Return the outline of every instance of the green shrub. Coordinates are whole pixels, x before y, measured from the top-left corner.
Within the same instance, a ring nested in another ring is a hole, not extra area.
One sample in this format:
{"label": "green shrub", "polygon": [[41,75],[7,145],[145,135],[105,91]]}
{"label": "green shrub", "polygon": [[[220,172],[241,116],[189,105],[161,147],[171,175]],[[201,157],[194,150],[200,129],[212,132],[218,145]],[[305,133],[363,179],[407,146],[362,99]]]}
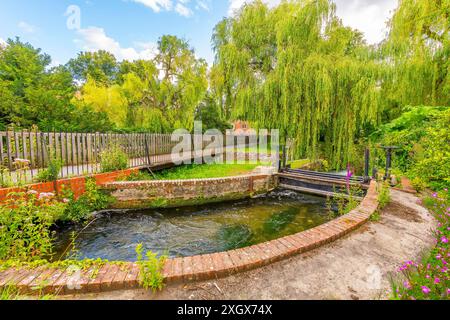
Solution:
{"label": "green shrub", "polygon": [[73,193],[69,188],[63,192],[67,206],[61,219],[62,221],[79,222],[88,219],[92,212],[101,210],[105,209],[109,206],[112,201],[111,197],[101,192],[97,186],[94,179],[88,178],[85,185],[85,192],[76,200]]}
{"label": "green shrub", "polygon": [[10,172],[8,168],[2,167],[0,165],[0,187],[3,188],[8,188],[13,186],[14,185]]}
{"label": "green shrub", "polygon": [[168,257],[164,255],[158,258],[157,254],[150,251],[147,252],[144,259],[143,250],[143,245],[139,244],[136,248],[137,258],[137,263],[140,268],[140,278],[139,282],[141,286],[145,289],[152,289],[153,291],[162,290],[164,286],[164,278],[162,272],[167,258]]}
{"label": "green shrub", "polygon": [[379,205],[378,210],[381,210],[385,208],[391,201],[391,191],[390,186],[388,181],[386,181],[382,183],[378,183],[377,189],[378,193],[378,199]]}
{"label": "green shrub", "polygon": [[57,201],[53,194],[46,194],[42,193],[38,198],[36,193],[32,191],[26,193],[19,193],[11,194],[5,204],[0,205],[0,260],[5,260],[12,259],[20,261],[29,261],[39,259],[50,256],[52,252],[52,235],[50,229],[51,225],[63,215],[66,205]]}
{"label": "green shrub", "polygon": [[426,182],[421,178],[420,177],[416,177],[412,179],[411,182],[412,187],[418,192],[421,192],[425,190],[427,186]]}
{"label": "green shrub", "polygon": [[[419,189],[423,189],[425,184],[435,190],[442,190],[450,187],[450,130],[447,129],[450,122],[450,107],[432,107],[420,106],[418,107],[408,107],[405,112],[397,119],[383,126],[374,134],[371,137],[372,142],[376,144],[387,145],[395,145],[401,148],[396,150],[393,159],[393,167],[402,171],[412,178],[419,177],[424,183],[419,184]],[[376,151],[375,158],[383,159],[377,163],[377,167],[384,167],[384,163],[385,155],[384,150],[377,148],[372,148]]]}
{"label": "green shrub", "polygon": [[116,171],[123,170],[128,168],[128,163],[129,159],[126,153],[122,149],[119,145],[112,144],[105,150],[100,154],[100,160],[101,170],[103,173]]}
{"label": "green shrub", "polygon": [[52,158],[49,162],[48,167],[44,170],[38,173],[36,180],[39,182],[51,182],[57,180],[58,180],[59,175],[63,164],[61,160],[57,158]]}

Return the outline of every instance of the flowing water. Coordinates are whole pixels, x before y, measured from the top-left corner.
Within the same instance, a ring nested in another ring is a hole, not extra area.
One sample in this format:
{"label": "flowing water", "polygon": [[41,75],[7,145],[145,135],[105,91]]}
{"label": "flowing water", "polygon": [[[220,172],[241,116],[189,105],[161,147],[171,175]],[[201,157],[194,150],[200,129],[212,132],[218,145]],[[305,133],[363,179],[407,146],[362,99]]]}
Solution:
{"label": "flowing water", "polygon": [[57,258],[69,247],[74,234],[78,234],[75,242],[76,258],[100,258],[109,260],[136,261],[135,247],[142,242],[145,249],[161,254],[165,253],[172,257],[181,257],[225,251],[260,243],[303,231],[327,222],[329,218],[325,199],[288,191],[278,190],[262,197],[239,201],[184,208],[136,211],[118,211],[103,213],[84,230],[82,226],[67,228],[57,234]]}

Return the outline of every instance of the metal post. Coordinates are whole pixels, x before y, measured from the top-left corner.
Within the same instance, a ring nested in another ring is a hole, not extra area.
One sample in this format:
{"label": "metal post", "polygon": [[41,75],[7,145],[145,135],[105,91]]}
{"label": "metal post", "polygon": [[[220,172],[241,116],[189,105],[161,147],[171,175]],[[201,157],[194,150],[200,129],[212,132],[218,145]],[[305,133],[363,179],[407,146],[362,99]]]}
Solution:
{"label": "metal post", "polygon": [[395,146],[386,146],[382,148],[386,150],[386,171],[384,179],[387,180],[391,179],[390,178],[390,170],[392,166],[392,151],[399,148]]}
{"label": "metal post", "polygon": [[365,165],[364,178],[367,183],[370,179],[370,149],[368,148],[366,148],[365,153]]}

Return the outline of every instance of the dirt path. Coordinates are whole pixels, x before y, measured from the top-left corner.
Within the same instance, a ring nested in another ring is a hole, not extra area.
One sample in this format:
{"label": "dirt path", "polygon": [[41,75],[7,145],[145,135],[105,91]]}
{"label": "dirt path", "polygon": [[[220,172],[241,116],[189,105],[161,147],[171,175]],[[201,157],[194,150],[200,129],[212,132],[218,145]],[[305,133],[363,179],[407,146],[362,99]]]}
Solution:
{"label": "dirt path", "polygon": [[426,209],[416,204],[417,200],[415,196],[397,191],[392,191],[392,204],[385,208],[380,221],[369,223],[356,232],[332,244],[276,264],[260,269],[218,280],[198,283],[171,285],[155,295],[142,290],[112,292],[98,295],[79,296],[75,299],[196,299],[282,299],[286,300],[333,299],[385,299],[390,288],[389,274],[397,269],[403,261],[419,259],[423,252],[432,247],[433,239],[431,231],[436,224]]}

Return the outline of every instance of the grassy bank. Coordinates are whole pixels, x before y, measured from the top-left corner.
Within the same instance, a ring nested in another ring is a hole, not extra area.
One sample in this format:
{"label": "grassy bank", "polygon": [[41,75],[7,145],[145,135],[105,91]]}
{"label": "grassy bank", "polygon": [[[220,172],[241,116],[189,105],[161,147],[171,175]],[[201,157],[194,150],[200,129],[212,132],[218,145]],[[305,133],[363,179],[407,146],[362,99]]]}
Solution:
{"label": "grassy bank", "polygon": [[188,165],[174,168],[155,173],[155,177],[145,172],[134,174],[129,177],[129,181],[152,180],[180,180],[193,179],[216,178],[236,176],[250,174],[256,167],[268,164],[212,164],[210,165]]}

